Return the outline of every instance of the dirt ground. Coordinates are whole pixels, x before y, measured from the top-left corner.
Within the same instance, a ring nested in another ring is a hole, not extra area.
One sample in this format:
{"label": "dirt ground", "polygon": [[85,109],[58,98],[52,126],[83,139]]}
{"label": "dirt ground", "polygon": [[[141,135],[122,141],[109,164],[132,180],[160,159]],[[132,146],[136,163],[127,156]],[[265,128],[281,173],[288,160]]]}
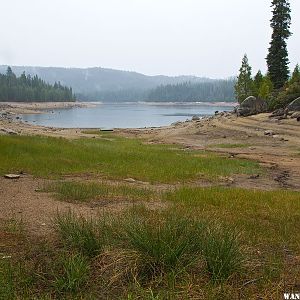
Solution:
{"label": "dirt ground", "polygon": [[[233,115],[217,116],[201,120],[178,123],[168,127],[141,129],[115,129],[114,132],[122,136],[142,138],[147,143],[163,143],[184,145],[188,149],[197,149],[213,151],[232,158],[243,158],[258,161],[266,170],[265,174],[253,177],[237,174],[229,178],[222,178],[218,184],[228,186],[268,190],[281,189],[300,190],[300,123],[293,119],[277,120],[269,118],[269,114],[261,114],[255,116],[239,118]],[[51,229],[51,219],[57,211],[66,211],[71,209],[78,213],[88,217],[97,215],[105,210],[118,210],[132,204],[126,203],[105,201],[96,205],[89,203],[74,204],[58,201],[50,193],[43,193],[39,191],[45,180],[35,179],[29,175],[23,175],[20,179],[10,180],[0,177],[0,220],[7,220],[11,219],[22,220],[32,233],[45,234]],[[78,138],[82,137],[95,138],[101,138],[101,135],[84,134],[82,129],[61,129],[29,125],[16,120],[0,118],[0,134],[41,135],[69,138]],[[206,186],[216,183],[201,181],[189,183],[195,186]],[[86,178],[76,178],[76,180],[93,180],[98,181],[102,178],[90,179]],[[157,186],[157,188],[169,189],[173,186]],[[266,130],[272,130],[272,135],[265,135]],[[237,147],[228,147],[228,144],[238,144]],[[135,182],[130,184],[138,185],[147,183]]]}

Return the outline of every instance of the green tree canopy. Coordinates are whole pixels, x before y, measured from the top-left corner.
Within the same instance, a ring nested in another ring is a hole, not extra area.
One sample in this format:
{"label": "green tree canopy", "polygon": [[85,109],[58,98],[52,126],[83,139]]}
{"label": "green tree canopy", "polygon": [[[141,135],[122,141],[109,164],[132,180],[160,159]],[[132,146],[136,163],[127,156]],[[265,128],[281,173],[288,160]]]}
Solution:
{"label": "green tree canopy", "polygon": [[292,74],[292,76],[289,82],[290,85],[295,83],[299,83],[300,85],[300,71],[299,64],[297,64]]}
{"label": "green tree canopy", "polygon": [[29,74],[28,76],[23,72],[20,77],[16,77],[11,68],[9,66],[5,74],[0,74],[0,101],[11,101],[26,102],[30,102],[37,101],[35,102],[58,101],[74,101],[75,98],[72,92],[72,88],[62,86],[59,82],[54,84],[54,86],[49,84],[45,82],[37,76],[31,77]]}
{"label": "green tree canopy", "polygon": [[269,51],[267,57],[268,73],[273,84],[275,89],[281,89],[287,81],[289,77],[289,70],[288,66],[289,62],[288,56],[287,45],[286,41],[291,34],[290,29],[291,20],[290,11],[290,5],[288,0],[273,0],[272,3],[273,12],[273,16],[271,20],[271,27],[273,30]]}
{"label": "green tree canopy", "polygon": [[261,71],[259,70],[255,76],[253,82],[253,96],[258,97],[259,95],[259,91],[263,81],[264,77]]}
{"label": "green tree canopy", "polygon": [[273,85],[271,80],[269,76],[270,75],[267,75],[263,77],[259,88],[258,95],[259,98],[266,100],[268,99],[273,89]]}
{"label": "green tree canopy", "polygon": [[252,95],[253,91],[253,81],[251,77],[252,68],[250,67],[248,59],[247,54],[245,54],[242,60],[242,64],[240,69],[239,71],[239,75],[237,79],[237,84],[236,82],[235,89],[236,99],[237,99],[239,103],[243,102],[247,97]]}

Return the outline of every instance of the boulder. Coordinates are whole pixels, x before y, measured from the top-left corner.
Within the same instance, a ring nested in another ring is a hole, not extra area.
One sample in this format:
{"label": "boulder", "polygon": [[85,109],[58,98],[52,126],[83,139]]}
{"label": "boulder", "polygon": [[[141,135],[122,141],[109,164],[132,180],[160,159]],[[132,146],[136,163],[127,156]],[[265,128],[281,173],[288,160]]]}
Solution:
{"label": "boulder", "polygon": [[123,180],[130,183],[132,183],[136,182],[136,180],[132,178],[127,178]]}
{"label": "boulder", "polygon": [[200,117],[196,115],[195,114],[192,118],[192,121],[196,121],[200,120]]}
{"label": "boulder", "polygon": [[274,117],[283,116],[285,114],[285,110],[283,108],[279,108],[281,109],[278,109],[272,112],[272,115],[271,113],[270,117]]}
{"label": "boulder", "polygon": [[20,177],[20,175],[16,174],[8,174],[4,175],[5,178],[10,179],[19,179]]}
{"label": "boulder", "polygon": [[296,118],[294,119],[300,118],[300,111],[298,112],[293,112],[293,114],[291,116],[292,119]]}
{"label": "boulder", "polygon": [[17,135],[17,132],[13,131],[14,130],[4,128],[0,128],[0,131],[5,133],[6,134],[13,135]]}
{"label": "boulder", "polygon": [[288,110],[291,111],[300,111],[300,97],[296,99],[290,103],[287,107]]}
{"label": "boulder", "polygon": [[266,130],[264,133],[264,135],[268,136],[272,136],[276,134],[271,130]]}
{"label": "boulder", "polygon": [[251,96],[250,96],[243,101],[237,110],[237,115],[240,116],[247,116],[256,114],[264,112],[268,111],[267,110],[267,103],[265,100]]}

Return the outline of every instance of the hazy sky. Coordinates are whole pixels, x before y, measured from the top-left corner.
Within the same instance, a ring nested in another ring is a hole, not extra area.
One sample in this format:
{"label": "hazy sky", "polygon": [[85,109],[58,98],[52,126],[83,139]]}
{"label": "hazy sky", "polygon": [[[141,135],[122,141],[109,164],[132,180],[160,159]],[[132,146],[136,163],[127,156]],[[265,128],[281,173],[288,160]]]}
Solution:
{"label": "hazy sky", "polygon": [[[265,59],[271,33],[268,21],[271,17],[270,0],[25,0],[0,0],[1,13],[0,22],[0,64],[47,66],[86,67],[97,66],[141,72],[149,75],[162,74],[171,75],[190,74],[215,78],[228,77],[237,73],[243,55],[246,51],[255,72],[258,68],[265,70]],[[290,0],[291,4],[293,24],[292,28],[293,34],[288,43],[292,69],[300,59],[300,0]]]}

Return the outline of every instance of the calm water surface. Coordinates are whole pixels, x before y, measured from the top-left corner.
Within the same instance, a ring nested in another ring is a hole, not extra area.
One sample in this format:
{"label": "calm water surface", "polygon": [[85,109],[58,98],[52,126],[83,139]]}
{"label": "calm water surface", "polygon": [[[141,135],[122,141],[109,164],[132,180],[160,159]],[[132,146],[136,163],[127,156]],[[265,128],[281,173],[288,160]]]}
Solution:
{"label": "calm water surface", "polygon": [[156,104],[134,103],[126,103],[124,104],[96,104],[96,107],[47,110],[44,114],[32,114],[22,115],[22,120],[34,124],[46,126],[65,128],[100,128],[104,129],[117,128],[131,128],[152,127],[165,126],[177,121],[183,121],[195,115],[200,116],[206,116],[213,115],[216,110],[221,111],[228,111],[232,110],[232,106],[224,104],[220,105],[186,104]]}

